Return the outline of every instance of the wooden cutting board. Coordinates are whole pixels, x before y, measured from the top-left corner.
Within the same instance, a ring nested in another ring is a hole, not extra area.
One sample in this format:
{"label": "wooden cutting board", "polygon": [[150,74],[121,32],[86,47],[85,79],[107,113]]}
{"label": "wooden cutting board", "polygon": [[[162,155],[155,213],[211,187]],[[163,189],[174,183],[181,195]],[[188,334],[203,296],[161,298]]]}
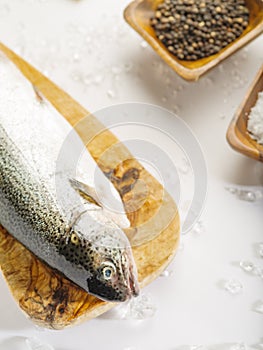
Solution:
{"label": "wooden cutting board", "polygon": [[[61,89],[20,57],[0,43],[0,49],[20,70],[24,75],[73,127],[78,123],[77,132],[86,144],[88,139],[87,149],[104,173],[114,185],[120,195],[132,227],[126,231],[132,243],[136,243],[133,249],[133,253],[137,266],[140,286],[143,287],[155,279],[167,266],[174,256],[178,245],[180,228],[178,211],[176,205],[170,196],[153,176],[148,173],[123,144],[92,115]],[[96,317],[117,304],[102,301],[95,297],[88,294],[80,288],[38,259],[0,226],[0,263],[1,269],[12,294],[22,310],[36,323],[41,326],[56,329],[60,329],[81,321]],[[86,129],[84,134],[81,121],[84,117],[88,127],[89,135]],[[140,184],[143,182],[147,189],[142,194]],[[160,232],[151,239],[147,235],[152,232]],[[133,212],[129,208],[140,208]]]}

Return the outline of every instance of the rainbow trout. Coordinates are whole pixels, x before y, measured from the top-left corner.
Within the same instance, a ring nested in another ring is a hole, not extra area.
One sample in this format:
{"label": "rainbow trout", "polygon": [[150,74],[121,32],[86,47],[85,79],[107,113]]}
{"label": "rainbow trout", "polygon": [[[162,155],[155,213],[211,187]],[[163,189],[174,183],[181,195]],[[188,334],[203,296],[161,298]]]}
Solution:
{"label": "rainbow trout", "polygon": [[52,267],[56,269],[87,292],[107,301],[114,301],[119,302],[124,301],[133,296],[137,296],[139,292],[136,270],[130,245],[123,231],[111,220],[105,217],[98,201],[90,187],[75,180],[68,180],[65,186],[70,186],[79,197],[84,197],[87,205],[83,204],[77,208],[73,206],[71,220],[64,213],[56,199],[38,174],[28,163],[21,152],[8,136],[4,129],[0,124],[0,222],[3,227],[20,242],[39,258]]}

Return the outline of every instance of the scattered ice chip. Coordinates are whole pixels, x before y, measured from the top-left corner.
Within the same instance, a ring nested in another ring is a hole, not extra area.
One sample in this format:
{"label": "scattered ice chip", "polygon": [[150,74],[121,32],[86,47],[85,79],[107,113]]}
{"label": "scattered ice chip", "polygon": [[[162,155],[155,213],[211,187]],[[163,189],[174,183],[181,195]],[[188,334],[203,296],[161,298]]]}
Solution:
{"label": "scattered ice chip", "polygon": [[263,278],[263,268],[259,266],[255,265],[252,272],[255,276],[259,276],[259,277]]}
{"label": "scattered ice chip", "polygon": [[103,318],[110,319],[141,320],[150,318],[155,315],[157,309],[153,302],[151,296],[144,294],[140,294],[139,296],[119,305],[99,317]]}
{"label": "scattered ice chip", "polygon": [[154,305],[152,300],[150,296],[145,294],[142,294],[137,297],[132,299],[128,302],[127,312],[125,318],[128,319],[136,319],[141,320],[153,317],[155,315],[156,311],[156,306]]}
{"label": "scattered ice chip", "polygon": [[253,308],[253,311],[263,314],[263,301],[261,300],[257,302],[256,302]]}
{"label": "scattered ice chip", "polygon": [[190,350],[204,350],[207,348],[205,346],[201,345],[191,345],[190,348]]}
{"label": "scattered ice chip", "polygon": [[230,348],[230,350],[246,350],[247,348],[246,344],[244,343],[235,343],[237,344],[233,344]]}
{"label": "scattered ice chip", "polygon": [[224,285],[225,290],[234,295],[240,294],[242,292],[243,288],[242,284],[238,281],[233,279],[226,281]]}
{"label": "scattered ice chip", "polygon": [[33,338],[26,338],[25,341],[28,348],[28,350],[54,350],[54,349],[51,345],[43,343],[41,340],[35,337]]}
{"label": "scattered ice chip", "polygon": [[253,346],[253,348],[260,350],[263,350],[263,339],[261,339],[261,341]]}
{"label": "scattered ice chip", "polygon": [[247,272],[252,272],[254,268],[254,264],[252,262],[248,261],[240,261],[240,263],[239,264],[242,269]]}
{"label": "scattered ice chip", "polygon": [[258,251],[261,258],[263,258],[263,243],[260,243],[258,246]]}
{"label": "scattered ice chip", "polygon": [[230,187],[226,187],[226,191],[227,190],[231,193],[236,195],[237,198],[241,200],[250,202],[254,202],[263,198],[263,192],[261,189],[255,188],[257,189],[249,188],[245,189],[247,188]]}

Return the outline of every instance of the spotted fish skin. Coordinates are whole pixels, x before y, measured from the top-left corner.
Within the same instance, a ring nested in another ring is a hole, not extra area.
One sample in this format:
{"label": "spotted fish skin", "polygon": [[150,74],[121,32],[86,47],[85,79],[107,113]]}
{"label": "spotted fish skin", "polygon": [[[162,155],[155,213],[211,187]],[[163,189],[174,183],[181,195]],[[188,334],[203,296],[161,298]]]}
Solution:
{"label": "spotted fish skin", "polygon": [[9,137],[0,124],[0,223],[13,236],[39,258],[62,273],[71,280],[88,292],[104,300],[111,301],[124,301],[132,296],[138,295],[139,291],[135,265],[130,247],[126,244],[123,232],[114,225],[104,225],[96,221],[92,221],[88,211],[77,213],[78,219],[72,224],[63,213],[56,200],[34,170],[28,164],[19,150]]}

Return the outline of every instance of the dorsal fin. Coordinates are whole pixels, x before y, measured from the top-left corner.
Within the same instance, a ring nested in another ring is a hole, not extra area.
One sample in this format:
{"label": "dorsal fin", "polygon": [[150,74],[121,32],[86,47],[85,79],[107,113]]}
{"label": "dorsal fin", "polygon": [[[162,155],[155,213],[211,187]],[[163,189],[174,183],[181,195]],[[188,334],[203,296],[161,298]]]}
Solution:
{"label": "dorsal fin", "polygon": [[72,187],[87,201],[100,207],[102,207],[102,204],[101,204],[96,192],[94,188],[75,179],[71,179],[69,180]]}

